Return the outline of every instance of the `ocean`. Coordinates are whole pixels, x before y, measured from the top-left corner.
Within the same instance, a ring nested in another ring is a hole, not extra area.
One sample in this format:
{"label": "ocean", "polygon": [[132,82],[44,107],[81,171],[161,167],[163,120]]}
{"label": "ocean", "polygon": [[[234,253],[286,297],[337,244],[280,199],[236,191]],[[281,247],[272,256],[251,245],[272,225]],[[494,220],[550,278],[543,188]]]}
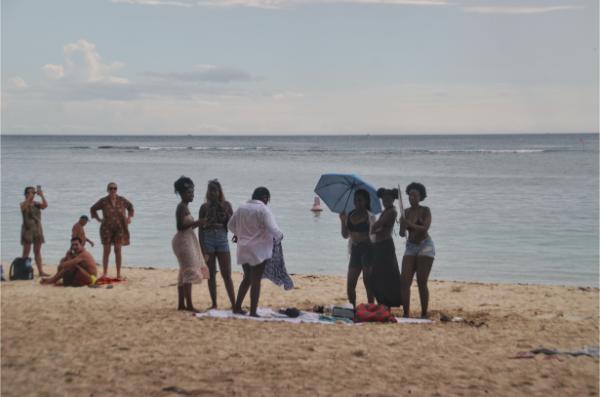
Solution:
{"label": "ocean", "polygon": [[[175,232],[175,208],[179,201],[173,190],[173,183],[181,174],[191,177],[196,184],[196,197],[190,207],[195,216],[204,198],[207,180],[217,178],[222,183],[226,197],[235,208],[249,198],[254,188],[261,185],[269,188],[272,195],[271,207],[285,236],[283,244],[288,272],[345,275],[348,261],[347,244],[341,237],[338,216],[326,210],[317,216],[310,211],[314,196],[313,189],[322,173],[355,173],[377,187],[405,186],[415,180],[427,186],[428,197],[423,203],[431,208],[433,220],[430,232],[437,248],[431,278],[442,280],[598,286],[599,264],[599,143],[597,134],[544,134],[536,135],[371,136],[32,136],[1,135],[1,259],[8,262],[21,254],[20,239],[21,216],[19,208],[25,186],[42,185],[50,205],[43,213],[43,224],[46,241],[42,251],[45,263],[57,263],[68,248],[71,228],[81,214],[89,214],[90,206],[106,194],[106,184],[112,180],[119,185],[119,193],[134,203],[136,214],[130,227],[132,244],[124,249],[124,266],[178,267],[171,249],[171,240]],[[98,243],[90,250],[100,263],[99,224],[92,220],[86,228],[89,238]],[[405,240],[399,237],[396,230],[394,239],[400,261]],[[114,260],[112,256],[109,271],[114,274]],[[235,262],[235,247],[232,243],[232,255]]]}

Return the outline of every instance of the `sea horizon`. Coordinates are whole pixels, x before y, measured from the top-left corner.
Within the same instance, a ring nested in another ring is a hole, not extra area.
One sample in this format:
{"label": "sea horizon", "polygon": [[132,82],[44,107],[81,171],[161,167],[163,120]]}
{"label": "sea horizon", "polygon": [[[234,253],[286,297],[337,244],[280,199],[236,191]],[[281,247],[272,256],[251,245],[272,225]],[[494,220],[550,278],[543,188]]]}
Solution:
{"label": "sea horizon", "polygon": [[153,133],[45,133],[23,133],[1,132],[0,136],[15,137],[71,137],[75,136],[88,137],[156,137],[156,136],[177,138],[188,137],[204,137],[208,138],[231,137],[280,137],[284,138],[291,137],[348,137],[363,136],[386,137],[441,137],[496,136],[541,136],[548,135],[552,136],[567,135],[600,135],[600,132],[484,132],[472,132],[450,133],[433,132],[429,133],[328,133],[315,132],[299,133],[288,133],[282,132],[274,133],[228,132],[208,133],[161,132]]}

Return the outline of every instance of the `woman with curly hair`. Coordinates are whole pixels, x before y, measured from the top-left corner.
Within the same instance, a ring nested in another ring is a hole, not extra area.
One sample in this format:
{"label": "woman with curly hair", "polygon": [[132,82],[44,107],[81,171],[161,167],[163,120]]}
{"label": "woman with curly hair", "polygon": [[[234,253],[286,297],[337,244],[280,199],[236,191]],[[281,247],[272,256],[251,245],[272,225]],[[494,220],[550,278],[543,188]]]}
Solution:
{"label": "woman with curly hair", "polygon": [[420,183],[413,182],[406,187],[406,193],[409,199],[410,205],[401,219],[400,228],[400,235],[404,237],[408,229],[408,238],[402,264],[402,281],[401,286],[404,317],[410,317],[410,288],[416,272],[421,306],[421,317],[426,318],[428,309],[429,295],[427,283],[435,255],[435,249],[434,244],[428,233],[432,220],[431,212],[429,208],[420,204],[427,196],[425,186]]}
{"label": "woman with curly hair", "polygon": [[210,275],[208,282],[208,286],[212,304],[211,308],[217,309],[216,264],[217,260],[231,306],[233,310],[235,303],[235,295],[234,286],[231,277],[231,260],[228,239],[228,235],[227,224],[233,213],[232,205],[226,200],[220,182],[216,179],[208,181],[206,196],[206,200],[199,209],[199,219],[204,220],[205,224],[198,228],[199,238],[203,253],[207,256],[207,264],[209,269]]}
{"label": "woman with curly hair", "polygon": [[192,304],[192,284],[200,283],[203,278],[208,278],[209,274],[198,239],[193,229],[204,224],[204,220],[199,220],[195,221],[188,208],[188,204],[193,201],[194,195],[194,186],[193,182],[190,178],[182,176],[174,184],[175,192],[181,197],[181,201],[178,205],[176,211],[176,218],[177,232],[172,241],[172,248],[179,262],[178,289],[178,310],[197,311]]}

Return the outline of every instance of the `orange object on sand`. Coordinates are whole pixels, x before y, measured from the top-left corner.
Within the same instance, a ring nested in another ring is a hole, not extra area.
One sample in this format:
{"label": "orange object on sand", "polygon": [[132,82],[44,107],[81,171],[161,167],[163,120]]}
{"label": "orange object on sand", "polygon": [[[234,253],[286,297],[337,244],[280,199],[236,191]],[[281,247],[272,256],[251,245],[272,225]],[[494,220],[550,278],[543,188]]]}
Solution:
{"label": "orange object on sand", "polygon": [[124,280],[116,278],[106,277],[107,276],[97,279],[95,285],[105,285],[121,283],[125,282],[127,280]]}

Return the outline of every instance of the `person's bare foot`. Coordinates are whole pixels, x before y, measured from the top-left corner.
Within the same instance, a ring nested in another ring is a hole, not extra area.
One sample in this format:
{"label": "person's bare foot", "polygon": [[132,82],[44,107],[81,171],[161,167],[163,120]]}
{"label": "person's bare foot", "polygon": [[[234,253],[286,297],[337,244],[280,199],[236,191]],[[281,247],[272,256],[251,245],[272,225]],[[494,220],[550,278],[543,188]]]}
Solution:
{"label": "person's bare foot", "polygon": [[185,306],[178,306],[177,310],[186,310]]}
{"label": "person's bare foot", "polygon": [[207,311],[210,310],[217,309],[217,306],[218,305],[214,304],[212,305],[206,309]]}
{"label": "person's bare foot", "polygon": [[184,309],[193,313],[201,313],[201,311],[197,309],[192,306],[186,308]]}
{"label": "person's bare foot", "polygon": [[262,316],[260,316],[256,313],[250,313],[250,316],[253,317],[259,318]]}
{"label": "person's bare foot", "polygon": [[50,279],[46,277],[45,277],[40,280],[40,284],[46,285],[51,284]]}
{"label": "person's bare foot", "polygon": [[246,313],[248,312],[240,308],[233,308],[232,311],[235,314],[244,315],[248,314]]}
{"label": "person's bare foot", "polygon": [[39,276],[42,277],[48,277],[51,275],[47,273],[42,271],[42,272],[39,273]]}

